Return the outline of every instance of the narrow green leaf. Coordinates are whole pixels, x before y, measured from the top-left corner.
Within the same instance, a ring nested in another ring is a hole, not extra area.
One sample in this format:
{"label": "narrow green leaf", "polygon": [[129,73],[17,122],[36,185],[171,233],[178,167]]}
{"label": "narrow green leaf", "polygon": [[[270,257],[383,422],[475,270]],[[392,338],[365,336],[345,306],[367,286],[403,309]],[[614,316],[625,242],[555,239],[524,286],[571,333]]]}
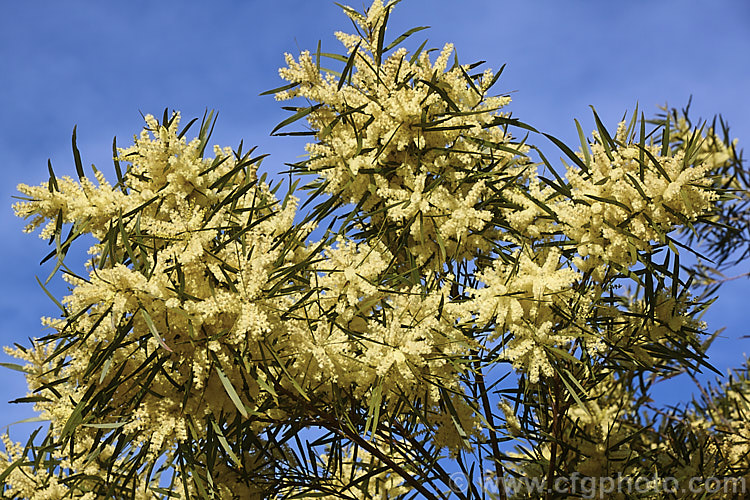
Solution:
{"label": "narrow green leaf", "polygon": [[118,156],[116,138],[114,136],[112,146],[113,162],[117,179],[121,190],[125,194],[127,194],[124,178],[120,163]]}
{"label": "narrow green leaf", "polygon": [[399,45],[400,43],[413,34],[418,32],[429,28],[429,26],[419,26],[421,27],[416,27],[409,30],[405,32],[383,49],[384,52],[387,52]]}
{"label": "narrow green leaf", "polygon": [[580,124],[577,119],[574,119],[578,133],[582,151],[584,156],[584,161],[586,166],[590,168],[590,164],[591,160],[589,150],[590,147]]}
{"label": "narrow green leaf", "polygon": [[351,75],[351,72],[353,67],[354,61],[358,53],[358,50],[362,42],[359,42],[353,49],[350,55],[342,72],[337,88],[337,90],[341,90],[347,77],[347,74]]}
{"label": "narrow green leaf", "polygon": [[557,357],[558,356],[571,362],[575,364],[579,364],[582,362],[567,351],[567,350],[551,346],[546,347],[546,349],[551,352]]}
{"label": "narrow green leaf", "polygon": [[65,424],[61,432],[60,437],[61,440],[65,440],[70,434],[72,434],[76,427],[82,422],[83,418],[82,416],[86,401],[82,399],[76,406],[68,419]]}
{"label": "narrow green leaf", "polygon": [[450,399],[448,391],[442,387],[438,387],[441,395],[441,401],[447,409],[455,428],[464,444],[467,448],[471,448],[470,441],[469,443],[468,435],[463,427],[457,412]]}
{"label": "narrow green leaf", "polygon": [[72,147],[75,165],[76,169],[79,179],[83,178],[85,176],[81,159],[80,152],[77,147],[77,142],[76,138],[77,126],[74,126],[72,137]]}
{"label": "narrow green leaf", "polygon": [[68,312],[64,306],[49,292],[45,286],[38,277],[35,277],[38,283],[42,288],[46,295],[60,308],[63,313],[64,316],[68,316]]}
{"label": "narrow green leaf", "polygon": [[[567,197],[572,197],[571,192],[569,184],[558,174],[544,155],[540,149],[535,146],[531,146],[539,155],[547,169],[556,177],[557,183],[553,188],[558,191],[562,190]],[[541,179],[547,180],[543,177]]]}
{"label": "narrow green leaf", "polygon": [[410,59],[410,64],[414,64],[417,60],[419,56],[422,52],[428,40],[425,40],[412,55]]}
{"label": "narrow green leaf", "polygon": [[674,261],[671,279],[672,279],[672,283],[671,290],[672,297],[677,298],[678,296],[679,274],[680,267],[679,260],[679,252],[674,252]]}
{"label": "narrow green leaf", "polygon": [[17,468],[24,464],[24,462],[28,459],[25,454],[19,458],[11,463],[0,475],[0,484],[4,485],[7,477]]}
{"label": "narrow green leaf", "polygon": [[140,311],[152,335],[163,348],[170,352],[174,352],[164,341],[159,334],[155,326],[151,317],[145,308],[141,307]]}
{"label": "narrow green leaf", "polygon": [[288,371],[285,365],[281,361],[274,349],[269,346],[268,344],[264,344],[278,365],[300,395],[308,401],[310,401],[310,398],[292,375]]}
{"label": "narrow green leaf", "polygon": [[438,93],[445,103],[449,105],[455,112],[460,112],[459,108],[454,101],[450,98],[445,90],[433,82],[424,79],[420,79],[419,82],[424,84],[431,88],[434,92]]}
{"label": "narrow green leaf", "polygon": [[200,142],[199,148],[199,154],[202,156],[213,132],[218,116],[213,110],[206,110],[203,117],[200,132],[199,130],[198,138]]}
{"label": "narrow green leaf", "polygon": [[[625,134],[625,139],[628,143],[632,143],[635,135],[635,127],[637,122],[639,106],[637,102],[635,108],[630,120],[629,120]],[[626,118],[623,116],[623,120]]]}
{"label": "narrow green leaf", "polygon": [[52,160],[48,159],[48,170],[50,175],[48,183],[48,188],[50,193],[54,192],[55,191],[59,191],[59,189],[57,181],[52,167],[51,161]]}
{"label": "narrow green leaf", "polygon": [[494,86],[499,79],[503,73],[506,66],[506,64],[503,64],[493,77],[493,78],[490,82],[487,87],[487,91],[488,90]]}
{"label": "narrow green leaf", "polygon": [[273,387],[269,384],[266,381],[263,377],[257,376],[259,377],[257,377],[253,379],[261,388],[275,397],[278,397],[278,395]]}
{"label": "narrow green leaf", "polygon": [[198,118],[197,117],[192,119],[184,126],[182,130],[178,133],[177,138],[182,138],[189,130],[195,122],[197,122]]}
{"label": "narrow green leaf", "polygon": [[639,178],[642,183],[644,180],[644,165],[645,157],[644,159],[645,143],[646,136],[645,129],[645,118],[643,113],[641,113],[640,129],[639,142]]}
{"label": "narrow green leaf", "polygon": [[670,150],[670,146],[669,142],[670,138],[670,117],[668,113],[666,119],[664,126],[664,129],[662,135],[662,143],[661,156],[666,157]]}
{"label": "narrow green leaf", "polygon": [[50,421],[49,419],[39,416],[35,416],[33,417],[32,417],[13,422],[14,423],[8,424],[6,428],[17,424],[28,423],[42,422],[46,422]]}
{"label": "narrow green leaf", "polygon": [[140,270],[140,266],[129,240],[129,234],[126,232],[121,215],[118,220],[118,225],[121,236],[122,241],[125,247],[127,255],[129,257],[134,269]]}
{"label": "narrow green leaf", "polygon": [[585,196],[600,202],[610,204],[617,206],[621,208],[627,212],[630,212],[630,208],[626,205],[614,199],[600,197],[593,195],[586,194]]}
{"label": "narrow green leaf", "polygon": [[587,173],[589,172],[588,166],[566,145],[563,142],[551,135],[543,132],[543,135],[553,142],[556,146],[560,149],[583,171]]}
{"label": "narrow green leaf", "polygon": [[14,404],[24,403],[47,402],[52,401],[48,398],[43,396],[28,396],[19,398],[9,401],[9,403]]}
{"label": "narrow green leaf", "polygon": [[348,59],[348,57],[340,54],[321,52],[320,56],[325,57],[342,62],[346,62]]}
{"label": "narrow green leaf", "polygon": [[633,177],[629,174],[625,173],[626,176],[630,182],[639,193],[643,199],[650,202],[650,198],[646,195],[641,186],[639,182]]}
{"label": "narrow green leaf", "polygon": [[656,157],[654,157],[652,153],[647,149],[642,149],[643,153],[650,159],[654,167],[667,181],[672,182],[672,181],[665,169],[662,166]]}
{"label": "narrow green leaf", "polygon": [[479,90],[471,77],[465,70],[462,66],[457,64],[457,67],[460,69],[465,80],[470,86],[475,93],[481,98],[483,94]]}
{"label": "narrow green leaf", "polygon": [[391,10],[389,6],[386,10],[383,20],[379,27],[378,36],[375,54],[375,58],[376,66],[380,67],[382,62],[382,58],[384,51],[383,47],[386,29],[386,27]]}
{"label": "narrow green leaf", "polygon": [[237,466],[242,465],[240,460],[231,448],[227,440],[218,424],[211,418],[211,423],[214,430],[222,447],[229,456]]}
{"label": "narrow green leaf", "polygon": [[116,429],[122,427],[129,422],[117,422],[115,423],[103,423],[83,424],[84,427],[88,427],[102,429]]}
{"label": "narrow green leaf", "polygon": [[237,408],[240,413],[243,417],[248,418],[248,413],[238,394],[229,379],[223,371],[220,366],[216,365],[215,367],[218,374],[219,378],[227,393],[231,400]]}
{"label": "narrow green leaf", "polygon": [[275,132],[284,127],[306,116],[312,112],[316,110],[322,106],[322,104],[316,104],[316,105],[304,108],[301,109],[294,114],[281,122],[272,130],[270,135],[276,135]]}
{"label": "narrow green leaf", "polygon": [[580,398],[577,393],[577,392],[570,384],[566,379],[566,377],[555,367],[553,368],[559,373],[559,378],[563,383],[568,390],[569,393],[573,398],[581,409],[583,409],[586,413],[590,415],[590,413],[587,407]]}
{"label": "narrow green leaf", "polygon": [[28,369],[21,365],[13,363],[6,363],[2,362],[4,363],[0,363],[0,366],[17,371],[24,373],[31,373]]}
{"label": "narrow green leaf", "polygon": [[602,145],[605,149],[605,153],[610,160],[613,160],[614,158],[612,154],[611,149],[615,145],[614,141],[610,135],[606,128],[601,121],[594,107],[590,106],[592,110],[597,128],[599,133]]}
{"label": "narrow green leaf", "polygon": [[100,374],[99,381],[100,385],[103,382],[111,367],[113,357],[108,357],[104,363],[104,365],[101,373]]}
{"label": "narrow green leaf", "polygon": [[299,81],[298,83],[292,83],[275,88],[261,93],[258,95],[261,96],[269,95],[273,94],[294,88],[300,85]]}

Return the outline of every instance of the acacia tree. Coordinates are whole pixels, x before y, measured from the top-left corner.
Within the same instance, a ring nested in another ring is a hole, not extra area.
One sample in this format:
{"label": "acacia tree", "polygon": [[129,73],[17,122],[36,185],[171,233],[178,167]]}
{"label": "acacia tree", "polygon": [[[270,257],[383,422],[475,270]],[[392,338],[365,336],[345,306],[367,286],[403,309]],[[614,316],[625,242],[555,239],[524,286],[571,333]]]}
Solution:
{"label": "acacia tree", "polygon": [[[746,368],[683,408],[663,409],[650,402],[650,389],[661,378],[712,368],[705,353],[712,339],[699,317],[716,292],[719,274],[746,245],[747,235],[732,225],[747,215],[747,180],[740,156],[723,122],[691,124],[687,111],[669,110],[649,121],[637,111],[610,133],[594,112],[597,129],[589,140],[576,121],[581,145],[569,146],[506,113],[509,96],[491,94],[500,74],[459,63],[448,44],[433,58],[423,44],[412,54],[400,45],[420,27],[388,42],[385,27],[394,4],[375,1],[364,14],[344,6],[356,34],[337,33],[346,53],[303,52],[279,72],[289,84],[269,92],[279,100],[297,99],[292,114],[271,133],[310,135],[306,160],[290,166],[288,187],[257,175],[263,154],[208,146],[214,120],[209,112],[191,141],[178,113],[146,117],[146,126],[130,148],[113,148],[116,183],[111,185],[97,169],[88,177],[72,137],[77,180],[51,173],[47,184],[18,187],[26,198],[13,209],[55,247],[48,256],[71,287],[58,303],[62,315],[42,320],[52,333],[9,351],[23,361],[30,401],[49,426],[43,438],[38,429],[25,444],[6,440],[0,470],[4,498],[578,498],[585,494],[626,497],[628,493],[583,488],[571,478],[651,477],[646,493],[662,499],[693,495],[657,478],[680,480],[750,477]],[[87,269],[74,271],[63,260],[82,234],[94,237]],[[551,140],[566,158],[554,167],[533,143]],[[305,118],[306,131],[278,132]],[[680,264],[693,253],[698,264]]]}

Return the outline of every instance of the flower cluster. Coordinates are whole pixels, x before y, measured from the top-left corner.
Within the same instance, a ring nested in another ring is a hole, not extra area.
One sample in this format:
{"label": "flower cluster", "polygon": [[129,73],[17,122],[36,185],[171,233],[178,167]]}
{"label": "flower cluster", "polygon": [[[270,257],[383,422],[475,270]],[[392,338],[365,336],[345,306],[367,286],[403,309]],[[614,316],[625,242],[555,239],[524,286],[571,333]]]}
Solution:
{"label": "flower cluster", "polygon": [[480,324],[495,323],[494,331],[488,339],[492,341],[507,332],[512,335],[504,347],[502,357],[510,361],[519,372],[526,373],[532,383],[538,382],[540,375],[553,376],[553,368],[549,361],[550,356],[549,349],[565,347],[580,334],[573,325],[574,309],[582,309],[581,298],[573,287],[580,274],[570,268],[562,268],[560,264],[561,254],[557,247],[533,253],[528,250],[521,252],[509,262],[504,262],[500,259],[496,260],[493,266],[478,273],[478,277],[485,286],[473,291],[473,299],[468,306],[476,312],[476,319]]}
{"label": "flower cluster", "polygon": [[[81,402],[94,395],[85,423],[96,427],[76,434],[76,446],[91,446],[98,426],[113,426],[129,436],[132,448],[144,448],[144,456],[151,460],[191,439],[208,437],[210,428],[194,429],[191,418],[217,423],[229,415],[257,415],[252,427],[257,432],[288,413],[282,401],[297,391],[331,402],[345,390],[356,401],[369,401],[376,393],[391,407],[402,397],[425,397],[426,409],[445,446],[461,447],[453,422],[437,410],[447,396],[438,390],[435,381],[451,391],[462,393],[459,378],[462,368],[453,361],[465,356],[471,346],[456,327],[459,312],[447,297],[449,285],[425,289],[422,285],[396,286],[387,280],[392,255],[382,243],[354,243],[344,240],[304,243],[313,225],[294,226],[296,199],[291,196],[279,204],[268,185],[257,180],[255,161],[216,147],[216,158],[203,158],[201,138],[187,142],[179,131],[179,115],[164,126],[148,115],[146,128],[133,147],[119,150],[119,161],[131,162],[123,181],[113,188],[100,177],[98,189],[86,181],[59,180],[55,188],[20,186],[29,199],[14,206],[18,216],[33,217],[29,230],[57,216],[96,237],[88,277],[65,275],[72,292],[62,300],[69,319],[44,319],[55,333],[28,350],[9,350],[29,363],[29,389],[40,398],[34,407],[52,423],[56,438],[63,439],[66,426],[80,418]],[[479,426],[472,411],[457,397],[455,404],[468,429]],[[71,353],[64,365],[51,370],[47,360],[62,350]]]}
{"label": "flower cluster", "polygon": [[[663,157],[658,146],[628,144],[615,150],[608,150],[603,138],[592,145],[589,172],[584,172],[578,168],[569,168],[567,175],[572,194],[571,198],[555,207],[556,215],[562,224],[565,235],[575,242],[582,258],[576,261],[583,271],[595,268],[602,263],[609,263],[626,268],[636,264],[635,252],[650,250],[650,242],[665,242],[665,235],[682,223],[694,221],[712,209],[718,195],[707,188],[711,185],[710,173],[712,165],[708,163],[687,163],[683,152],[672,154],[668,149]],[[619,125],[615,141],[626,143],[626,127],[624,122]]]}
{"label": "flower cluster", "polygon": [[450,43],[446,45],[433,63],[425,51],[409,57],[405,48],[399,48],[385,58],[378,41],[386,10],[392,7],[376,0],[365,15],[345,10],[365,36],[336,33],[348,51],[349,73],[338,79],[332,74],[324,72],[309,52],[302,52],[298,60],[286,54],[287,67],[280,70],[280,75],[294,87],[275,94],[279,101],[301,96],[313,104],[306,118],[318,142],[306,145],[310,156],[302,171],[319,175],[325,183],[325,191],[360,205],[373,224],[386,224],[394,237],[407,235],[410,248],[421,264],[441,253],[453,258],[465,258],[477,249],[488,250],[482,234],[493,214],[481,205],[493,193],[492,188],[483,178],[519,176],[524,171],[526,146],[511,144],[511,136],[500,127],[494,126],[498,117],[506,117],[499,110],[511,101],[507,96],[490,97],[486,94],[496,79],[490,70],[470,77],[470,66],[448,65],[454,49]]}
{"label": "flower cluster", "polygon": [[[392,255],[383,244],[351,243],[338,239],[325,248],[321,258],[312,264],[309,277],[314,294],[304,290],[287,297],[290,312],[281,327],[287,336],[279,353],[293,360],[288,369],[300,383],[333,402],[341,397],[342,389],[359,401],[370,401],[376,396],[390,407],[397,407],[400,398],[425,399],[426,417],[438,430],[440,444],[454,449],[461,446],[453,422],[436,411],[444,397],[439,388],[458,394],[464,393],[459,380],[463,369],[461,362],[476,345],[456,326],[466,309],[450,300],[450,283],[405,287],[395,286],[387,280]],[[461,398],[452,403],[463,416],[467,429],[478,428],[477,418]]]}
{"label": "flower cluster", "polygon": [[[594,133],[596,140],[581,157],[580,165],[571,165],[566,172],[567,196],[562,196],[551,187],[542,185],[537,177],[532,177],[527,197],[515,195],[522,209],[507,216],[514,228],[532,237],[560,233],[574,243],[578,254],[573,263],[583,272],[594,272],[597,279],[602,282],[608,265],[624,270],[636,264],[639,252],[651,252],[653,243],[667,243],[666,235],[685,224],[689,224],[714,211],[718,195],[712,188],[713,161],[688,161],[683,150],[673,151],[658,145],[633,143],[628,137],[628,128],[625,122],[621,122],[613,139]],[[551,200],[543,209],[540,201]]]}
{"label": "flower cluster", "polygon": [[[261,359],[258,342],[277,334],[282,299],[268,295],[276,271],[296,255],[279,245],[279,238],[291,229],[297,200],[289,197],[284,205],[278,202],[267,184],[256,179],[257,160],[233,154],[231,150],[215,148],[216,158],[203,157],[204,140],[186,141],[179,130],[179,114],[162,126],[149,114],[145,128],[132,147],[119,150],[119,160],[131,163],[122,181],[114,188],[98,174],[99,188],[83,177],[79,185],[68,178],[54,182],[54,188],[18,186],[30,199],[13,206],[18,216],[33,217],[28,231],[50,219],[52,225],[69,222],[95,238],[88,277],[65,275],[72,292],[62,300],[68,320],[47,319],[43,322],[57,332],[25,351],[9,351],[30,363],[29,387],[41,398],[34,407],[51,422],[56,437],[62,440],[65,427],[79,418],[85,398],[98,394],[88,406],[87,425],[116,427],[131,437],[130,447],[145,447],[145,456],[153,460],[187,439],[190,418],[219,420],[223,415],[258,410],[270,396],[256,380],[243,380],[234,361],[237,352],[243,352],[246,360]],[[70,359],[52,372],[44,360],[65,349]],[[237,383],[256,398],[238,405],[230,383]],[[76,446],[86,446],[97,430],[76,432]],[[41,233],[48,236],[49,225]]]}

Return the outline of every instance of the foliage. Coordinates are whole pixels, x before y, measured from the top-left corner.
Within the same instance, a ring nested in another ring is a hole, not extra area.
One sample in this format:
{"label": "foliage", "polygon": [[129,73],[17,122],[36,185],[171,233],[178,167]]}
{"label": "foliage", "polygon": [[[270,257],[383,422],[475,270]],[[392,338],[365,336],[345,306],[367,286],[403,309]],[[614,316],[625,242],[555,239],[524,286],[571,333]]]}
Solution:
{"label": "foliage", "polygon": [[[55,246],[49,256],[71,287],[60,303],[61,317],[42,320],[52,333],[9,351],[23,361],[30,392],[26,398],[50,425],[40,444],[38,430],[25,445],[5,439],[0,476],[6,498],[472,498],[581,497],[568,478],[575,473],[588,477],[749,478],[746,369],[685,408],[660,409],[649,398],[650,389],[661,378],[712,368],[705,354],[712,338],[699,318],[716,292],[717,272],[747,245],[747,235],[731,224],[747,212],[747,175],[725,124],[692,126],[687,111],[668,110],[649,122],[637,111],[611,134],[594,112],[597,130],[573,148],[504,112],[511,98],[490,93],[500,74],[459,63],[448,44],[432,60],[423,43],[413,54],[400,46],[418,27],[387,43],[385,27],[394,4],[375,1],[364,14],[344,6],[357,33],[336,33],[347,53],[304,52],[279,72],[289,84],[267,93],[302,102],[274,133],[306,118],[307,130],[282,133],[310,135],[306,160],[292,165],[287,190],[257,174],[263,155],[217,147],[206,153],[214,120],[208,113],[191,141],[178,113],[146,117],[146,126],[130,148],[114,148],[117,182],[111,185],[99,171],[87,177],[72,136],[78,180],[51,175],[46,185],[18,187],[26,197],[13,208]],[[63,259],[81,235],[94,237],[86,272],[70,270]],[[561,168],[553,166],[531,142],[544,135],[566,155]],[[661,499],[683,496],[654,483],[649,491]],[[539,480],[536,494],[518,487],[520,478]],[[303,179],[304,207],[293,192]],[[699,249],[720,264],[711,270]],[[322,67],[322,60],[339,65],[340,71]],[[694,253],[698,264],[682,265]]]}

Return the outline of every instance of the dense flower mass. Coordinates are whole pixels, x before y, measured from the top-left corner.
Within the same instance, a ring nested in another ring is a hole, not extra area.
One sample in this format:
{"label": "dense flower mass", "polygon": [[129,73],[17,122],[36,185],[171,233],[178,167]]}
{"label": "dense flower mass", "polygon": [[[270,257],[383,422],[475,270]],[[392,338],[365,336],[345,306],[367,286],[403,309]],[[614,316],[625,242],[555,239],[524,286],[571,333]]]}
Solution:
{"label": "dense flower mass", "polygon": [[565,235],[575,241],[582,259],[577,261],[582,270],[590,269],[602,261],[627,267],[635,264],[637,251],[650,250],[650,242],[664,242],[666,234],[672,231],[678,224],[694,221],[711,210],[718,194],[707,189],[711,184],[710,172],[714,166],[710,163],[688,163],[683,151],[661,155],[657,146],[628,143],[626,135],[626,124],[621,122],[614,140],[624,146],[608,151],[602,137],[592,147],[589,170],[585,172],[576,168],[569,168],[567,175],[573,198],[555,208],[558,219],[562,222]]}
{"label": "dense flower mass", "polygon": [[[502,356],[512,362],[514,367],[529,375],[530,381],[538,382],[541,373],[548,377],[554,374],[547,348],[564,347],[575,339],[578,332],[571,330],[570,325],[559,312],[568,308],[571,301],[581,300],[573,287],[574,282],[579,278],[579,274],[570,268],[560,268],[560,253],[558,249],[533,253],[525,252],[518,256],[517,260],[507,264],[497,259],[492,267],[481,272],[478,277],[485,286],[475,291],[472,306],[476,311],[477,320],[481,323],[494,321],[497,325],[489,338],[490,342],[506,332],[513,334],[504,349]],[[584,308],[577,304],[579,310]]]}
{"label": "dense flower mass", "polygon": [[[611,136],[599,122],[590,142],[581,135],[581,151],[560,147],[572,162],[561,175],[544,159],[536,165],[530,145],[514,136],[538,131],[505,113],[510,97],[489,94],[499,75],[459,64],[449,43],[433,57],[421,46],[413,55],[400,45],[415,29],[386,44],[386,21],[396,3],[376,0],[364,14],[345,7],[358,33],[336,33],[346,52],[288,55],[279,75],[290,84],[273,91],[277,99],[305,101],[279,128],[306,117],[312,138],[305,161],[293,165],[292,174],[312,178],[303,188],[315,204],[303,215],[292,187],[284,194],[257,171],[263,155],[217,147],[208,155],[210,116],[190,141],[177,113],[159,120],[150,115],[133,145],[116,151],[114,185],[98,170],[87,178],[73,140],[78,179],[51,176],[47,184],[18,186],[25,198],[13,210],[55,246],[56,270],[63,269],[70,292],[59,301],[62,317],[42,319],[50,334],[6,351],[24,361],[31,401],[50,429],[42,445],[24,446],[5,437],[0,469],[3,498],[63,499],[146,498],[477,498],[478,487],[461,488],[443,465],[450,461],[468,477],[491,466],[500,498],[507,499],[503,478],[530,477],[548,483],[575,470],[588,476],[644,473],[749,474],[746,414],[739,407],[747,385],[730,384],[687,414],[685,427],[640,411],[656,378],[707,367],[705,350],[710,342],[699,316],[711,300],[690,287],[696,270],[680,264],[679,231],[721,227],[730,183],[737,194],[743,186],[730,170],[741,167],[734,145],[683,121],[661,123],[647,136],[644,119],[621,123]],[[63,259],[82,234],[94,239],[87,268],[70,270]],[[711,464],[669,454],[673,448],[708,454]],[[319,66],[321,56],[342,63],[339,73]],[[507,454],[501,444],[512,440],[519,448]]]}
{"label": "dense flower mass", "polygon": [[[257,181],[256,160],[216,148],[216,158],[203,158],[201,139],[188,142],[179,134],[179,114],[163,127],[151,116],[146,116],[146,128],[131,148],[119,150],[119,160],[132,163],[125,178],[115,189],[99,175],[99,188],[82,177],[80,185],[65,177],[54,188],[19,186],[30,199],[13,207],[20,216],[34,215],[28,231],[50,219],[41,236],[49,236],[58,218],[82,228],[96,238],[88,277],[66,275],[73,292],[62,300],[69,319],[44,319],[44,323],[59,332],[36,344],[34,350],[10,351],[35,366],[29,377],[30,389],[43,398],[34,407],[50,421],[58,439],[68,422],[82,418],[81,398],[86,394],[98,394],[87,409],[86,424],[96,427],[76,432],[75,445],[85,448],[101,426],[118,426],[131,437],[130,447],[143,447],[152,460],[188,437],[189,418],[217,418],[228,412],[252,412],[264,404],[268,394],[250,379],[244,388],[257,397],[254,405],[238,407],[222,381],[240,377],[233,360],[235,353],[244,351],[248,359],[259,358],[258,341],[268,337],[279,318],[282,301],[264,293],[279,267],[294,257],[278,244],[278,237],[291,229],[297,200],[291,197],[280,205],[266,183]],[[45,360],[52,352],[68,349],[69,359],[61,366]],[[126,418],[116,409],[133,408]],[[62,377],[64,384],[51,384]],[[147,380],[150,391],[142,392]]]}
{"label": "dense flower mass", "polygon": [[[19,186],[29,200],[15,205],[17,215],[33,217],[29,231],[51,219],[41,235],[54,233],[57,217],[82,227],[96,238],[88,278],[66,275],[73,292],[62,301],[72,320],[45,318],[44,323],[58,332],[30,349],[8,351],[30,363],[29,389],[43,398],[34,407],[52,423],[57,437],[81,410],[81,397],[99,392],[85,422],[94,429],[76,433],[76,446],[87,447],[101,426],[116,426],[131,437],[130,447],[143,447],[151,460],[187,439],[191,419],[202,418],[218,421],[230,414],[282,416],[277,391],[294,391],[335,398],[341,388],[352,391],[353,397],[368,400],[375,388],[387,403],[404,392],[415,399],[425,391],[427,408],[436,407],[443,396],[432,383],[437,376],[452,390],[459,391],[457,375],[461,370],[446,359],[466,353],[470,344],[455,327],[456,313],[450,305],[443,309],[447,288],[425,295],[419,286],[386,291],[379,284],[392,256],[384,245],[355,244],[341,240],[301,245],[312,225],[292,232],[296,201],[292,196],[279,204],[268,185],[257,180],[255,161],[216,147],[216,158],[203,158],[201,139],[188,142],[179,135],[179,116],[173,116],[166,127],[147,115],[147,126],[132,148],[119,150],[119,160],[132,162],[121,185],[114,188],[100,176],[97,188],[84,177],[79,184],[67,177],[56,182],[56,188]],[[61,368],[47,358],[63,349],[70,350],[70,358]],[[292,278],[285,270],[310,260],[309,270]],[[285,369],[272,363],[281,358],[293,360]],[[443,443],[459,446],[450,431]],[[442,427],[444,418],[434,413],[429,418]],[[471,412],[457,400],[456,405],[471,420]],[[122,421],[121,409],[132,407],[132,413]],[[259,419],[252,427],[259,433],[265,426]],[[142,393],[143,381],[148,379],[149,393]],[[245,360],[242,368],[234,362],[238,355]],[[293,245],[280,239],[293,234]],[[239,388],[249,401],[236,395]],[[64,385],[54,382],[64,376]]]}
{"label": "dense flower mass", "polygon": [[[590,149],[578,155],[586,162],[568,167],[566,177],[567,182],[565,196],[561,196],[554,188],[542,185],[538,177],[532,178],[529,198],[516,194],[514,198],[523,205],[523,209],[507,215],[512,227],[535,238],[558,231],[575,243],[577,254],[574,263],[582,271],[594,271],[602,281],[605,265],[627,268],[636,264],[638,252],[650,252],[654,243],[665,243],[667,235],[683,224],[689,224],[710,213],[714,208],[718,195],[712,188],[712,172],[715,168],[714,160],[701,155],[702,162],[689,161],[683,150],[673,152],[658,145],[633,143],[627,122],[621,122],[613,139],[594,133],[596,141],[587,145]],[[546,207],[539,200],[553,199]]]}
{"label": "dense flower mass", "polygon": [[376,0],[365,16],[347,8],[347,13],[364,36],[336,33],[337,38],[344,44],[351,69],[345,81],[321,70],[309,51],[302,52],[298,60],[286,54],[287,67],[280,70],[280,75],[294,87],[275,94],[280,101],[300,97],[315,103],[309,110],[307,120],[318,141],[307,145],[309,156],[303,172],[319,174],[328,193],[359,204],[373,224],[386,224],[394,237],[408,237],[410,250],[421,265],[439,253],[456,258],[466,258],[479,248],[487,252],[491,211],[485,206],[499,178],[522,177],[528,163],[526,146],[512,143],[508,131],[494,125],[498,118],[508,117],[499,110],[510,102],[510,97],[487,95],[496,80],[490,70],[470,77],[471,66],[449,65],[453,51],[453,44],[446,44],[433,63],[425,50],[410,57],[405,48],[399,48],[384,58],[379,50],[378,41],[386,7]]}

